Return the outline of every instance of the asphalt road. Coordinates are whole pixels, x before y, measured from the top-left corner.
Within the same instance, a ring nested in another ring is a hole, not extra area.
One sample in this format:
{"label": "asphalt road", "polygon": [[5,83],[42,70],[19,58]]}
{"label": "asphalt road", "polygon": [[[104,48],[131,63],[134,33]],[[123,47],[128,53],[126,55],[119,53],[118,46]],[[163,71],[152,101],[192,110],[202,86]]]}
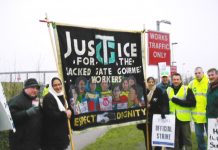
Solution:
{"label": "asphalt road", "polygon": [[[73,132],[73,136],[74,150],[81,150],[86,146],[96,141],[97,138],[100,137],[106,133],[109,128],[107,127],[100,127],[98,128],[93,128],[86,131],[78,132]],[[70,145],[67,150],[71,150],[71,149]]]}

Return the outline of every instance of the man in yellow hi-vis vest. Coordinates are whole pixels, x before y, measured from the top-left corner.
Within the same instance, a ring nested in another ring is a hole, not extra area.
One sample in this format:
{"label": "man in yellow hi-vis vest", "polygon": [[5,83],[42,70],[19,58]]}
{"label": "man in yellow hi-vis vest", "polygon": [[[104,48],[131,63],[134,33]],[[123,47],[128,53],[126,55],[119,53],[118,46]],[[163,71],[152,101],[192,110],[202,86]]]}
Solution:
{"label": "man in yellow hi-vis vest", "polygon": [[206,110],[207,100],[206,95],[208,88],[208,79],[204,73],[202,68],[200,67],[196,67],[195,70],[195,78],[189,84],[189,88],[192,89],[193,92],[195,96],[196,102],[196,107],[192,109],[192,118],[194,122],[195,126],[196,139],[197,139],[198,146],[198,150],[206,150],[206,143],[204,139],[204,130],[205,132],[207,128],[206,125]]}
{"label": "man in yellow hi-vis vest", "polygon": [[168,96],[170,113],[176,115],[176,120],[175,139],[175,150],[179,150],[179,139],[181,133],[183,137],[183,143],[186,150],[192,150],[191,130],[190,124],[191,118],[191,108],[196,106],[196,101],[193,93],[191,89],[187,87],[182,84],[182,79],[180,74],[178,73],[176,73],[172,75],[172,86],[168,87],[166,91]]}

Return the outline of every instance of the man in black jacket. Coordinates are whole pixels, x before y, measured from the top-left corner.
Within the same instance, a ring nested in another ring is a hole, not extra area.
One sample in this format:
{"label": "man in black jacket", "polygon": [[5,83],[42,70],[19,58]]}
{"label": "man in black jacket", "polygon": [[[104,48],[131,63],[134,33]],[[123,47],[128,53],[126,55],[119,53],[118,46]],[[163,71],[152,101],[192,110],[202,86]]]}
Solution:
{"label": "man in black jacket", "polygon": [[38,101],[36,100],[39,89],[39,85],[36,79],[32,78],[25,81],[23,91],[18,95],[12,98],[9,102],[9,107],[16,130],[15,134],[11,131],[9,134],[9,141],[10,149],[13,150],[39,150],[41,147],[41,138],[42,120],[42,116],[41,112],[39,108]]}

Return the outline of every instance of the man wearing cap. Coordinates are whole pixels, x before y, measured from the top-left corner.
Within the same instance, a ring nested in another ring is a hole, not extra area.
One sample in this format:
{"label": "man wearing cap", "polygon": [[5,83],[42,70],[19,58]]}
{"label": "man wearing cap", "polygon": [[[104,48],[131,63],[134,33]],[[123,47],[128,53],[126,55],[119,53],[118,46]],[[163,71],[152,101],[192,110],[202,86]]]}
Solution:
{"label": "man wearing cap", "polygon": [[161,75],[161,83],[160,83],[156,86],[161,89],[163,93],[166,91],[166,90],[170,85],[171,84],[168,76],[168,72],[162,72]]}
{"label": "man wearing cap", "polygon": [[38,92],[40,87],[38,83],[35,78],[30,78],[25,81],[23,91],[18,95],[12,98],[9,102],[9,107],[16,130],[15,134],[11,131],[9,134],[9,141],[10,149],[13,150],[39,150],[41,147],[41,138],[42,120],[42,116],[41,111],[39,108],[38,101],[36,100]]}

